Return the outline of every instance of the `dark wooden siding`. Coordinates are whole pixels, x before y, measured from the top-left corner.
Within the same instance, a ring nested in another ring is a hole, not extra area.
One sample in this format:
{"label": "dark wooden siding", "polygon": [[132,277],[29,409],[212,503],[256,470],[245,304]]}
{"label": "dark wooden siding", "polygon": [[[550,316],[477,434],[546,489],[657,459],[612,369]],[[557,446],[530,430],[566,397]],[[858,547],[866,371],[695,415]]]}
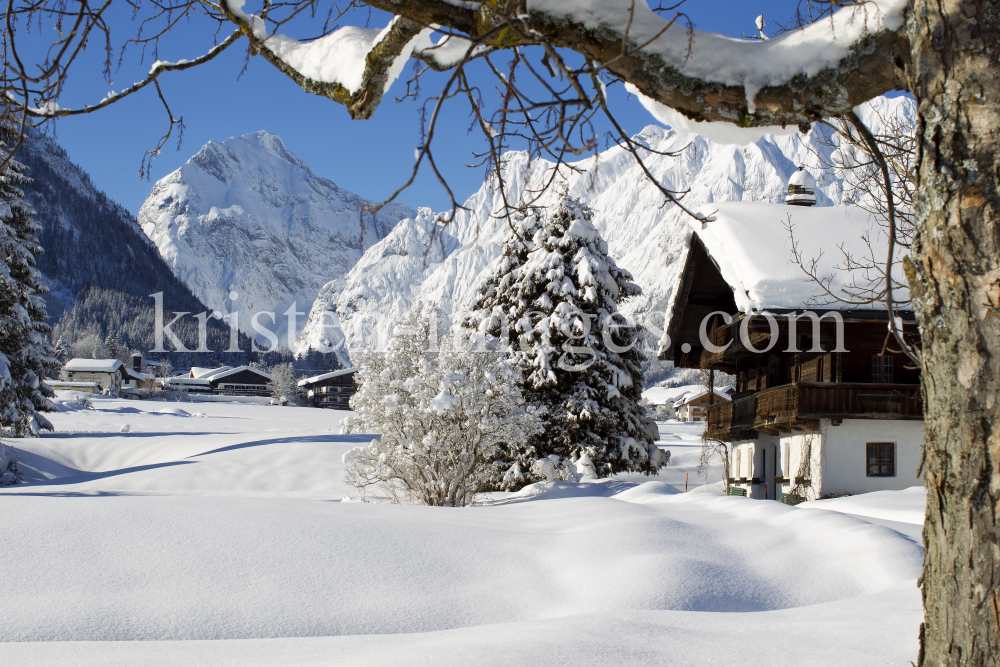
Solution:
{"label": "dark wooden siding", "polygon": [[211,384],[213,388],[217,388],[223,384],[263,385],[270,383],[270,380],[265,376],[250,370],[245,370],[217,379],[212,380]]}

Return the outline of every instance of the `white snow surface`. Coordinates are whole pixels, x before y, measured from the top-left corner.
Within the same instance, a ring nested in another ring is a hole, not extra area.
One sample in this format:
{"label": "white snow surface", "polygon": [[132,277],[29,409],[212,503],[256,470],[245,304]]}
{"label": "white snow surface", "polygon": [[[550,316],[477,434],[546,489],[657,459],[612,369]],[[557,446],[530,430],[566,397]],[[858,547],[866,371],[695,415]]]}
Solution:
{"label": "white snow surface", "polygon": [[280,344],[288,341],[288,322],[283,314],[294,301],[301,315],[297,316],[296,332],[301,330],[305,317],[323,284],[347,272],[370,246],[386,235],[399,220],[415,213],[402,205],[390,205],[374,216],[362,212],[362,206],[372,203],[314,174],[302,160],[288,151],[278,136],[262,131],[218,142],[209,142],[183,166],[157,182],[138,213],[137,220],[173,271],[205,305],[222,314],[238,312],[240,329],[269,346],[264,336],[254,330],[252,318],[256,312],[274,312],[275,321],[263,314],[258,324],[274,332]]}
{"label": "white snow surface", "polygon": [[[385,343],[389,322],[418,301],[437,303],[449,316],[461,310],[478,287],[490,262],[500,256],[500,244],[508,232],[504,222],[491,217],[501,205],[500,194],[485,182],[448,227],[435,229],[433,211],[421,208],[416,217],[402,221],[381,241],[372,246],[351,270],[326,284],[319,292],[297,347],[333,346],[346,355],[355,348],[380,348]],[[594,225],[608,243],[609,251],[619,266],[630,271],[644,293],[623,305],[622,312],[648,327],[656,340],[662,336],[666,313],[685,258],[692,228],[690,218],[674,206],[663,206],[663,195],[647,180],[631,155],[616,146],[576,165],[583,173],[565,173],[570,193],[589,203],[595,211]],[[678,158],[647,153],[643,158],[653,175],[666,187],[679,192],[688,191],[683,200],[688,207],[710,214],[720,202],[784,203],[788,180],[803,165],[816,179],[817,209],[854,203],[845,193],[843,180],[821,166],[818,154],[828,162],[833,149],[818,142],[822,128],[814,128],[809,135],[765,136],[749,146],[716,143],[699,136],[648,125],[635,140],[658,151],[680,151]],[[514,202],[527,187],[538,189],[553,166],[544,160],[529,161],[526,153],[508,152],[504,171]],[[869,126],[880,127],[880,118],[913,113],[913,100],[880,98],[856,109]],[[779,270],[784,271],[792,257],[786,233],[768,256],[779,257]],[[803,274],[793,286],[799,293],[810,291]],[[796,236],[804,240],[815,230],[798,224]],[[827,261],[838,253],[836,244],[824,246]],[[330,317],[320,318],[323,312],[337,312],[336,327]],[[802,208],[786,207],[795,216]]]}
{"label": "white snow surface", "polygon": [[[921,569],[922,547],[900,532],[839,511],[719,496],[715,485],[679,494],[677,479],[697,457],[698,425],[661,423],[661,444],[677,452],[664,477],[537,485],[464,510],[345,502],[341,454],[369,436],[339,436],[336,425],[347,413],[308,408],[211,403],[132,402],[93,396],[89,409],[74,402],[73,392],[59,392],[54,436],[11,441],[30,480],[26,485],[4,488],[5,529],[0,558],[18,582],[17,603],[0,607],[1,653],[10,662],[61,665],[372,665],[427,664],[538,665],[709,664],[742,652],[781,652],[806,665],[901,665],[916,657],[921,607],[915,580]],[[840,499],[876,512],[919,503],[919,494],[907,491]]]}

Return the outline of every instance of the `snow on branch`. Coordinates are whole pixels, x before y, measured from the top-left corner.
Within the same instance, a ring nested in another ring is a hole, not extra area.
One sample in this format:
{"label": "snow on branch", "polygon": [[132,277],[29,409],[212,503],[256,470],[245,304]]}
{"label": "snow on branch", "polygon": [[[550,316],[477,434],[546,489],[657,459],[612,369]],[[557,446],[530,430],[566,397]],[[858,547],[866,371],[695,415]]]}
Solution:
{"label": "snow on branch", "polygon": [[[432,69],[447,69],[492,50],[531,45],[570,49],[600,64],[643,96],[673,110],[693,123],[706,120],[759,128],[768,133],[787,126],[803,128],[820,119],[841,114],[865,100],[904,85],[892,61],[906,0],[869,0],[846,6],[823,20],[767,40],[740,40],[694,30],[659,15],[640,0],[530,0],[525,4],[451,2],[447,0],[370,0],[366,4],[397,16],[382,32],[347,26],[310,43],[267,32],[262,18],[242,12],[242,0],[219,0],[229,19],[239,24],[258,52],[307,90],[345,104],[354,118],[369,118],[408,57],[424,60]],[[430,36],[436,31],[447,36],[435,44]]]}

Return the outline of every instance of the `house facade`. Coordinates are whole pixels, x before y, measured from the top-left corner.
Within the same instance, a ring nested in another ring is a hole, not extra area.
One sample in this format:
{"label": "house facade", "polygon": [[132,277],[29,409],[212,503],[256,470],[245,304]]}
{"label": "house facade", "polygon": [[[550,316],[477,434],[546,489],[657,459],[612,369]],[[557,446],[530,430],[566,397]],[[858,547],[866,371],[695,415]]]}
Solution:
{"label": "house facade", "polygon": [[[923,401],[919,371],[888,331],[889,313],[880,302],[862,303],[854,296],[865,277],[838,268],[838,253],[864,253],[864,248],[850,248],[853,239],[867,238],[873,256],[883,252],[868,214],[853,207],[811,208],[756,204],[720,204],[714,220],[693,225],[688,255],[659,356],[682,368],[706,368],[737,376],[733,399],[707,407],[705,437],[731,443],[730,484],[753,498],[791,501],[910,487],[921,483],[918,473],[922,446]],[[908,347],[919,348],[920,341],[912,312],[897,310],[891,314]],[[811,280],[800,262],[791,261],[790,241],[797,233],[796,250],[821,280]],[[908,299],[905,288],[899,288],[897,299]]]}
{"label": "house facade", "polygon": [[685,397],[674,404],[675,418],[680,421],[693,422],[702,422],[707,420],[707,413],[710,407],[715,404],[730,401],[728,394],[717,392],[710,392],[706,390],[691,396]]}
{"label": "house facade", "polygon": [[63,371],[66,380],[70,382],[95,383],[99,386],[99,391],[94,393],[102,393],[108,391],[117,395],[126,379],[126,369],[119,359],[87,359],[75,358],[68,361],[65,365]]}
{"label": "house facade", "polygon": [[309,405],[315,407],[350,410],[349,400],[356,392],[358,387],[354,380],[355,375],[359,368],[353,367],[331,372],[300,380],[297,385],[301,391],[305,391]]}

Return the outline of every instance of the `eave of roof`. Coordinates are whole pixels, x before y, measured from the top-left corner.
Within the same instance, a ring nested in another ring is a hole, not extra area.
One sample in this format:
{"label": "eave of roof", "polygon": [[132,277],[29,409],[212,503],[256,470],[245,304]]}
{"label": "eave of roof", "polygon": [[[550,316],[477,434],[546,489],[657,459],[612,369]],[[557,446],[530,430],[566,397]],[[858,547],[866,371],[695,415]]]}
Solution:
{"label": "eave of roof", "polygon": [[300,380],[297,384],[300,387],[305,386],[336,377],[354,373],[361,369],[358,367],[352,367],[339,370]]}

